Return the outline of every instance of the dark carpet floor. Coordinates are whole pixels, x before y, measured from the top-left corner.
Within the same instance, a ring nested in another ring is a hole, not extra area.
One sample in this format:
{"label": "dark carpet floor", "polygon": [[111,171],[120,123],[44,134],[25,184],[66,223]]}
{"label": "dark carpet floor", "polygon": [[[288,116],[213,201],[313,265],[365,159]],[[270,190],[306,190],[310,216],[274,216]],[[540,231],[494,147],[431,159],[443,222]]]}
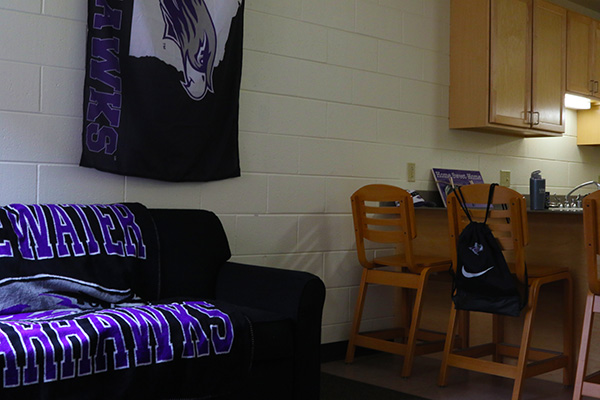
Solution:
{"label": "dark carpet floor", "polygon": [[428,400],[424,398],[407,394],[384,388],[352,380],[325,373],[321,373],[321,400],[368,400],[372,399],[381,400]]}

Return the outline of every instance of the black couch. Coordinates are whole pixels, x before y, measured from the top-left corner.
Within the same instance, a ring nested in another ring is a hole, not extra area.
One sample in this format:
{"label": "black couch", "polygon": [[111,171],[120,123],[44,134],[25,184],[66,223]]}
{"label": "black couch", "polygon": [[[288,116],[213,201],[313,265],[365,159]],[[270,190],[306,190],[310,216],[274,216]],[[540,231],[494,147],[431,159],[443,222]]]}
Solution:
{"label": "black couch", "polygon": [[[205,314],[210,314],[215,306],[226,312],[248,329],[236,334],[235,345],[240,355],[238,359],[202,357],[145,365],[134,356],[135,346],[126,354],[136,367],[118,368],[116,360],[101,373],[82,374],[70,379],[50,379],[25,385],[26,367],[19,367],[21,381],[17,387],[0,387],[0,398],[79,399],[162,398],[179,399],[319,399],[321,317],[325,296],[325,287],[319,278],[309,273],[248,265],[228,261],[231,255],[226,235],[219,218],[213,213],[203,210],[150,209],[151,220],[156,229],[160,263],[159,295],[145,307],[163,307],[192,302]],[[54,360],[32,359],[40,370],[40,377],[46,377],[52,362],[60,363],[65,357],[58,352]],[[217,313],[203,329],[210,336],[223,334],[224,328]],[[118,341],[109,340],[102,343],[102,351],[116,359]],[[1,346],[4,338],[0,334],[0,374],[9,361]],[[198,353],[203,344],[197,333],[190,333],[190,342]],[[158,340],[155,334],[147,343],[155,348],[148,353],[158,358]],[[107,315],[118,314],[133,320],[124,312],[102,309],[105,320]],[[37,346],[38,357],[43,349],[42,340],[31,340],[31,346]],[[24,322],[10,325],[25,330],[35,325]],[[92,340],[88,350],[93,355],[101,346]],[[0,221],[5,227],[11,223],[0,211]],[[63,365],[55,369],[63,375],[65,370]]]}

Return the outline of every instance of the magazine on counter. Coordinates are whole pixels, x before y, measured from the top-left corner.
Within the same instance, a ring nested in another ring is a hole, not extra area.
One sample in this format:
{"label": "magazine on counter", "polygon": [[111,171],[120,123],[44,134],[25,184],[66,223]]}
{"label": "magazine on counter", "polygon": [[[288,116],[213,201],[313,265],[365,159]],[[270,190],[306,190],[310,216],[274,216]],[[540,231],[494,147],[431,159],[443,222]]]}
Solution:
{"label": "magazine on counter", "polygon": [[446,208],[446,201],[447,195],[451,192],[454,187],[477,183],[484,183],[483,178],[480,171],[432,168],[432,173],[444,205]]}

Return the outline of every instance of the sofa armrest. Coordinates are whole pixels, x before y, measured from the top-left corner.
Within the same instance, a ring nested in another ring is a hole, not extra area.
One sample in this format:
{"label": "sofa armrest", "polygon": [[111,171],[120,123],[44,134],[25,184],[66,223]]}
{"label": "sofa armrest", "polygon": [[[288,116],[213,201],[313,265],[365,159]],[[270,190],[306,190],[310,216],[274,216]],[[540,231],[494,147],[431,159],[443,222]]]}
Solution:
{"label": "sofa armrest", "polygon": [[270,311],[279,313],[295,320],[302,318],[304,313],[317,312],[321,315],[325,294],[325,289],[321,280],[316,276],[307,272],[286,270],[231,262],[225,262],[218,274],[216,290],[216,298],[236,304]]}
{"label": "sofa armrest", "polygon": [[321,279],[314,275],[306,272],[285,270],[230,262],[226,262],[222,267],[217,278],[216,299],[239,305],[275,312],[291,319],[294,324],[294,394],[296,399],[319,399],[319,394],[321,323],[323,306],[325,298],[325,287]]}

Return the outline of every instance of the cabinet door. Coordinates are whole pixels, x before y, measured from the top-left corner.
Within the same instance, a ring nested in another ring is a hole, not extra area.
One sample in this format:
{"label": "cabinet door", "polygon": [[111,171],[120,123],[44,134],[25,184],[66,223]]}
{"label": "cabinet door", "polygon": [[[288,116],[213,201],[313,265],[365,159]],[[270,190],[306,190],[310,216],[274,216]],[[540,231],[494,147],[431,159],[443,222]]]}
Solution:
{"label": "cabinet door", "polygon": [[566,51],[566,9],[542,0],[534,0],[533,21],[532,96],[532,128],[564,133],[564,106]]}
{"label": "cabinet door", "polygon": [[490,62],[490,122],[494,123],[520,127],[528,127],[530,119],[531,73],[532,0],[491,0]]}
{"label": "cabinet door", "polygon": [[568,11],[567,20],[567,91],[584,95],[590,95],[592,91],[592,74],[591,70],[592,66],[593,34],[593,20],[586,16],[570,11]]}
{"label": "cabinet door", "polygon": [[592,105],[589,110],[579,110],[577,113],[577,145],[596,145],[600,144],[600,124],[597,123],[600,119],[600,106]]}
{"label": "cabinet door", "polygon": [[592,39],[594,45],[591,50],[591,57],[593,61],[592,64],[593,66],[591,70],[592,71],[590,80],[593,80],[593,96],[600,99],[600,89],[599,85],[600,77],[600,21],[593,21],[593,31],[594,33]]}

